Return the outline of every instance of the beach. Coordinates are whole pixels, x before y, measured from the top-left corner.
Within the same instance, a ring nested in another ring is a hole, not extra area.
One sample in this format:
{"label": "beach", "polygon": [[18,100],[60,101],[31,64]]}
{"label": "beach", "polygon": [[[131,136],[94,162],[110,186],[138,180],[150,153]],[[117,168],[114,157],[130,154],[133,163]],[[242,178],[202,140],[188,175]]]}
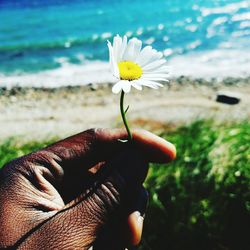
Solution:
{"label": "beach", "polygon": [[[112,56],[107,47],[108,40],[114,45],[114,37],[119,35],[128,39],[136,38],[142,41],[142,48],[151,51],[151,47],[164,56],[164,70],[160,70],[154,60],[160,57],[147,54],[141,63],[133,43],[122,49],[123,59],[117,63],[131,63],[140,68],[142,75],[127,79],[139,79],[142,85],[153,80],[165,83],[163,87],[156,90],[144,87],[142,91],[133,88],[125,96],[124,108],[130,106],[126,115],[131,129],[145,129],[172,143],[176,147],[177,155],[174,161],[162,164],[150,162],[147,177],[143,185],[148,190],[149,198],[141,243],[138,250],[181,250],[186,249],[201,250],[249,250],[249,245],[250,179],[250,122],[250,0],[186,0],[165,1],[145,0],[122,1],[108,0],[42,0],[0,1],[0,169],[13,160],[44,148],[57,141],[91,128],[124,128],[120,112],[120,95],[112,94],[112,86],[123,76],[119,67],[119,78],[112,73]],[[50,166],[39,161],[39,167],[33,169],[27,180],[44,197],[44,189],[40,184],[40,175],[53,184],[60,195],[66,182],[66,191],[70,194],[75,188],[75,182],[67,182],[67,174],[74,179],[75,167],[67,162],[62,181],[55,184],[47,170]],[[112,168],[120,158],[119,151],[101,160],[108,163],[102,181],[98,172],[95,186],[86,198],[91,198],[103,180],[113,180],[112,173],[125,181],[129,197],[140,190],[132,179],[124,178],[122,167]],[[136,144],[124,146],[128,149],[128,164],[134,179],[139,174],[141,163],[149,160],[149,155],[145,155]],[[159,145],[148,141],[143,143],[156,157],[158,150],[164,152]],[[48,213],[48,208],[44,209],[36,202],[32,204],[29,196],[28,209]],[[137,210],[137,205],[127,199],[124,203],[119,196],[120,206]],[[86,171],[86,164],[92,156],[88,154],[77,174]],[[124,221],[114,210],[107,218]],[[9,191],[2,194],[12,197],[14,181]],[[68,232],[67,222],[59,225],[64,232]],[[83,178],[84,193],[90,182]],[[42,237],[42,223],[35,236]],[[129,58],[125,55],[129,50],[134,51]],[[1,177],[9,179],[3,169]],[[56,162],[64,167],[64,161],[58,161],[55,157]],[[157,73],[151,77],[149,68]],[[137,162],[132,153],[139,154]],[[72,241],[68,233],[66,238]],[[43,172],[38,172],[40,165]],[[13,228],[18,233],[19,228]],[[73,222],[70,229],[75,227]],[[150,59],[152,63],[148,69]]]}
{"label": "beach", "polygon": [[[22,140],[57,137],[64,137],[92,127],[122,127],[119,111],[119,96],[113,95],[110,87],[116,81],[109,70],[107,40],[112,41],[117,34],[125,35],[130,39],[135,36],[142,41],[143,47],[151,46],[162,53],[167,61],[171,79],[170,84],[157,91],[146,88],[141,92],[134,90],[126,96],[125,101],[130,107],[128,115],[132,127],[140,127],[155,131],[187,124],[196,119],[214,119],[219,122],[242,120],[249,118],[249,100],[250,52],[249,40],[250,34],[249,1],[240,0],[216,1],[205,1],[198,3],[194,0],[189,0],[184,6],[181,0],[173,1],[161,1],[145,0],[142,6],[141,1],[133,1],[132,5],[125,1],[93,1],[44,1],[5,1],[0,4],[0,14],[3,20],[0,24],[0,126],[0,139],[19,136]],[[241,102],[235,106],[215,102],[217,92],[223,90],[234,92],[241,94]]]}
{"label": "beach", "polygon": [[[12,137],[16,137],[23,141],[56,138],[62,138],[87,129],[95,127],[103,127],[107,128],[122,127],[119,109],[119,95],[114,95],[111,90],[112,84],[105,83],[100,85],[96,84],[90,84],[85,86],[81,86],[54,88],[13,88],[9,90],[5,88],[1,88],[0,103],[0,128],[1,132],[0,136],[2,140]],[[249,119],[250,115],[250,78],[226,78],[222,81],[214,80],[193,79],[185,77],[181,77],[172,80],[169,84],[158,90],[153,90],[145,87],[142,91],[132,90],[125,98],[125,103],[130,106],[128,113],[128,118],[132,128],[143,128],[158,133],[166,129],[170,130],[182,125],[186,125],[196,120],[203,119],[214,119],[217,123],[226,122],[235,122]],[[228,91],[240,94],[240,104],[232,105],[216,102],[216,96],[219,91]]]}

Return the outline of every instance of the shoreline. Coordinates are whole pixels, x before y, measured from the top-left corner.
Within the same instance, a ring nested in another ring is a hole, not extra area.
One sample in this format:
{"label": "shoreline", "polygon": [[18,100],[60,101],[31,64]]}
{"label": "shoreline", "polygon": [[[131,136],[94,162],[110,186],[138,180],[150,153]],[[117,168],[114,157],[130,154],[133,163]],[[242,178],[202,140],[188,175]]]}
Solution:
{"label": "shoreline", "polygon": [[[111,84],[107,83],[105,84],[91,84],[83,86],[74,86],[55,88],[21,88],[19,87],[10,89],[0,88],[0,139],[6,139],[12,137],[18,137],[22,140],[29,140],[58,137],[62,138],[92,127],[122,127],[119,110],[119,95],[114,95],[111,91]],[[213,119],[217,122],[231,122],[245,120],[250,117],[250,78],[227,78],[222,81],[198,79],[194,80],[186,77],[180,77],[173,80],[169,84],[158,90],[154,90],[146,88],[141,91],[134,90],[125,96],[125,103],[130,104],[130,109],[128,113],[128,119],[132,128],[138,127],[147,129],[154,132],[159,133],[164,129],[170,129],[182,125],[188,124],[197,119]],[[216,102],[216,92],[223,90],[240,93],[241,97],[240,103],[235,105],[229,105]]]}

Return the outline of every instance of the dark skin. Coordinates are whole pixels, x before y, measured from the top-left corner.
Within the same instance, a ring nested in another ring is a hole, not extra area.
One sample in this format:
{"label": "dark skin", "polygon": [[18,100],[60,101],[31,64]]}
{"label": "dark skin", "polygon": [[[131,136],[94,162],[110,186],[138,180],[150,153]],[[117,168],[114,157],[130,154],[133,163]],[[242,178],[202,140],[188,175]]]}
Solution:
{"label": "dark skin", "polygon": [[125,130],[92,129],[58,142],[38,151],[17,159],[4,166],[0,173],[0,248],[25,249],[88,249],[92,246],[96,249],[106,249],[115,250],[129,248],[139,243],[141,238],[143,223],[143,215],[147,198],[143,187],[143,183],[147,174],[149,162],[167,163],[174,159],[176,154],[175,147],[170,143],[146,131],[140,130],[133,131],[133,141],[124,143],[118,139],[126,139],[127,135]]}

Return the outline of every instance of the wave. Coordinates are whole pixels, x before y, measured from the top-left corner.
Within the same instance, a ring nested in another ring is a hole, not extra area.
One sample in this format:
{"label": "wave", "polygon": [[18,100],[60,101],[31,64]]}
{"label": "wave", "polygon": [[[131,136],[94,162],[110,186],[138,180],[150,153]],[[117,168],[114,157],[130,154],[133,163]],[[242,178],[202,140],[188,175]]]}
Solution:
{"label": "wave", "polygon": [[214,78],[221,79],[229,77],[246,77],[250,76],[250,50],[224,49],[217,49],[213,50],[200,52],[195,52],[184,55],[176,56],[168,61],[172,68],[172,76],[177,77],[182,75],[191,77],[196,78],[202,78],[209,79]]}
{"label": "wave", "polygon": [[42,88],[40,87],[49,88],[55,88],[65,86],[73,86],[86,85],[92,83],[98,84],[105,83],[109,83],[115,81],[111,74],[109,70],[109,63],[100,61],[95,61],[79,65],[70,64],[68,63],[62,64],[62,67],[52,70],[43,71],[36,73],[23,74],[15,75],[0,75],[0,87],[12,88],[16,86],[23,87],[29,87]]}
{"label": "wave", "polygon": [[41,50],[54,49],[62,49],[71,47],[76,46],[81,46],[85,44],[92,44],[102,42],[107,40],[107,38],[111,37],[112,34],[109,35],[108,33],[104,33],[99,36],[97,35],[93,35],[90,37],[76,38],[72,38],[61,40],[49,41],[39,42],[35,41],[34,43],[26,43],[28,42],[20,43],[20,42],[15,44],[1,45],[0,48],[0,52],[24,51],[27,50],[38,50],[43,49]]}
{"label": "wave", "polygon": [[[212,51],[195,52],[184,55],[176,56],[169,59],[168,64],[172,70],[171,71],[171,77],[175,78],[181,76],[187,76],[193,78],[203,78],[207,79],[216,78],[220,80],[229,77],[246,77],[250,76],[250,51],[221,49],[211,50]],[[0,73],[0,87],[11,88],[15,86],[26,87],[34,87],[39,88],[43,87],[48,88],[55,88],[65,86],[73,86],[86,85],[91,83],[96,84],[113,83],[116,79],[111,75],[108,62],[102,61],[90,61],[80,65],[71,64],[66,61],[63,61],[60,68],[51,70],[42,71],[37,73],[6,75]]]}

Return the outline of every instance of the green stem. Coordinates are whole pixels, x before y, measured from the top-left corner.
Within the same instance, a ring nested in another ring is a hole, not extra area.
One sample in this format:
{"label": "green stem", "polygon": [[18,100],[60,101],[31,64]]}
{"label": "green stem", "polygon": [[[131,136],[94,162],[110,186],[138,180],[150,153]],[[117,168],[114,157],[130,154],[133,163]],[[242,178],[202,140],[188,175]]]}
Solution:
{"label": "green stem", "polygon": [[122,89],[120,100],[120,110],[123,122],[127,131],[128,135],[128,140],[131,141],[132,139],[132,134],[129,128],[128,121],[127,123],[126,116],[126,111],[124,111],[124,96],[125,94],[123,90]]}

